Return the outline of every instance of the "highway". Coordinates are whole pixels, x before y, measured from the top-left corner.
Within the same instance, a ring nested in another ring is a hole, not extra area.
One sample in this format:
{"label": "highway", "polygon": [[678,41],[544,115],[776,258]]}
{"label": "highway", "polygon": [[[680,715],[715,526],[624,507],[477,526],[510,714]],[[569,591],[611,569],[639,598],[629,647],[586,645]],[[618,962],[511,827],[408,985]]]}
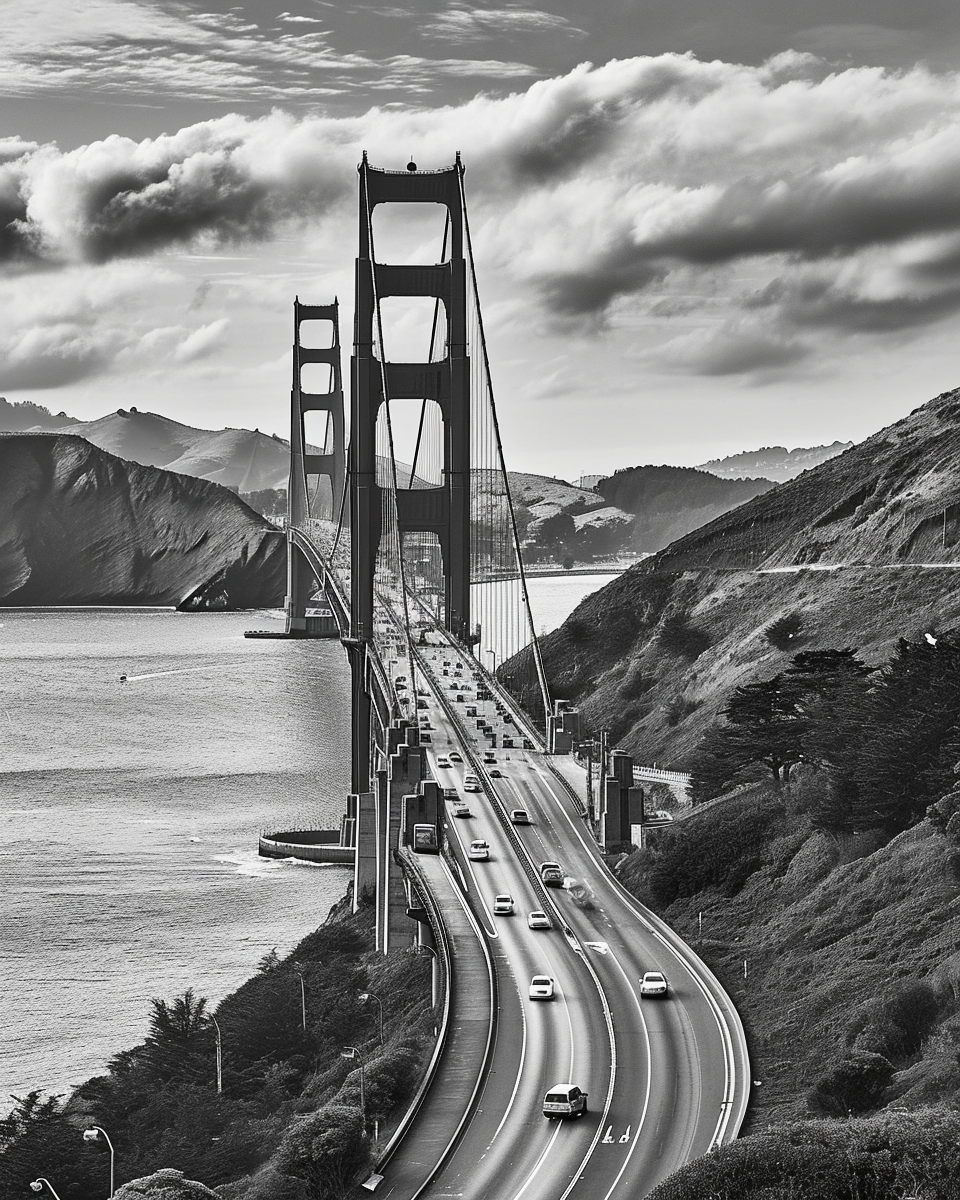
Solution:
{"label": "highway", "polygon": [[[461,877],[479,922],[488,935],[498,980],[499,1016],[490,1069],[465,1133],[423,1196],[508,1200],[637,1200],[678,1167],[737,1134],[749,1093],[749,1067],[736,1015],[719,986],[661,922],[626,894],[608,873],[576,805],[537,751],[497,748],[494,778],[478,764],[490,742],[465,715],[468,704],[499,733],[516,734],[490,700],[477,700],[473,660],[445,645],[420,648],[421,659],[445,699],[417,713],[429,734],[433,774],[444,787],[455,787],[473,816],[455,819],[450,805],[445,829]],[[587,1115],[570,1121],[547,1121],[540,1110],[545,1092],[558,1082],[574,1082],[589,1094]],[[667,999],[639,998],[639,979],[646,970],[663,970],[671,987]],[[527,991],[533,974],[549,974],[557,983],[553,1001],[530,1001]],[[537,867],[546,859],[561,863],[565,887],[543,889]],[[513,915],[493,915],[493,898],[497,893],[510,893],[517,909]],[[477,837],[490,843],[489,861],[470,861],[466,848]],[[553,929],[529,930],[526,917],[532,909],[547,910]],[[466,793],[462,781],[470,770],[480,774],[485,791]],[[453,751],[472,751],[475,761],[438,766]],[[512,825],[508,811],[522,807],[530,813],[531,825]]]}

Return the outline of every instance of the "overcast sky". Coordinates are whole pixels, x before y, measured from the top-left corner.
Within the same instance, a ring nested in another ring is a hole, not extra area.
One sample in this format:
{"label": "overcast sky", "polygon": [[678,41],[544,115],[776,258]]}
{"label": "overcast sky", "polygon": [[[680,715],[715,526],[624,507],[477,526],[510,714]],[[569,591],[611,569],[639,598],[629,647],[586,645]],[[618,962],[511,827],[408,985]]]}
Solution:
{"label": "overcast sky", "polygon": [[[647,462],[688,464],[763,444],[809,445],[864,436],[960,381],[960,4],[948,0],[580,0],[370,4],[305,0],[290,9],[262,0],[22,0],[4,7],[0,68],[0,394],[88,419],[130,404],[212,429],[234,424],[287,434],[293,297],[320,304],[340,295],[346,356],[350,351],[358,160],[365,149],[374,165],[440,167],[462,154],[494,380],[509,466],[569,477]],[[432,229],[412,222],[390,231],[411,261],[436,259]],[[396,321],[396,338],[415,327],[410,313]]]}

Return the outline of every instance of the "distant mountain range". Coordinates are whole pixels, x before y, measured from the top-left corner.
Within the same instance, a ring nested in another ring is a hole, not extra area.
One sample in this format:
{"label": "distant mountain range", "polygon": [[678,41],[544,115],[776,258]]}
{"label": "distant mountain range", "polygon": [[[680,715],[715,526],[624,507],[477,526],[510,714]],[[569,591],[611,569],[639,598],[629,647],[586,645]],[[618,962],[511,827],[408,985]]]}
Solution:
{"label": "distant mountain range", "polygon": [[286,488],[289,465],[289,446],[284,440],[253,430],[227,428],[219,431],[194,428],[157,414],[141,412],[135,407],[120,409],[94,421],[81,421],[64,413],[54,415],[40,406],[27,403],[14,405],[0,397],[0,432],[40,432],[63,433],[81,437],[113,455],[146,466],[160,467],[180,474],[208,480],[247,493],[273,488]]}
{"label": "distant mountain range", "polygon": [[805,448],[801,447],[790,450],[782,446],[764,447],[754,451],[744,451],[734,455],[700,464],[698,469],[728,479],[766,479],[776,482],[784,482],[794,478],[802,472],[816,466],[848,450],[855,443],[836,441],[830,445]]}

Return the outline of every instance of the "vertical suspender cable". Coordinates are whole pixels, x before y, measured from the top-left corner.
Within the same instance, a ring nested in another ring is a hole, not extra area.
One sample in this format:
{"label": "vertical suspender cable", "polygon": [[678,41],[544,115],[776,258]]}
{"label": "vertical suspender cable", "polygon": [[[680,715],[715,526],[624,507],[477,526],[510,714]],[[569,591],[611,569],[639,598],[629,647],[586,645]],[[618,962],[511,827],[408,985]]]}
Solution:
{"label": "vertical suspender cable", "polygon": [[478,292],[473,251],[463,181],[463,170],[461,165],[458,170],[460,194],[471,279],[473,287],[476,317],[499,469],[504,483],[523,600],[531,635],[531,644],[544,710],[544,724],[546,728],[550,712],[550,702],[549,691],[529,601],[529,597],[520,549],[520,545],[515,513],[507,477],[489,367],[489,362]]}

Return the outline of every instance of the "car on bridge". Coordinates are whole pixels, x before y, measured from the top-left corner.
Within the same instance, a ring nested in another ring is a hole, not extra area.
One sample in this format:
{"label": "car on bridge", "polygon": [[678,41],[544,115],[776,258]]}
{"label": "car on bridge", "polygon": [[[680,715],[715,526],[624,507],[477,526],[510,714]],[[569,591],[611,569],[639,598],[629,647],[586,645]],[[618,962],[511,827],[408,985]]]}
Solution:
{"label": "car on bridge", "polygon": [[456,750],[452,750],[448,756],[451,762],[462,763],[463,759],[461,753]]}
{"label": "car on bridge", "polygon": [[489,772],[490,778],[502,778],[503,776],[502,772],[498,767],[493,767]]}
{"label": "car on bridge", "polygon": [[558,866],[551,865],[541,869],[541,881],[545,887],[563,887],[564,878],[563,873]]}
{"label": "car on bridge", "polygon": [[518,808],[510,811],[510,820],[515,825],[524,825],[531,824],[529,813],[525,808]]}
{"label": "car on bridge", "polygon": [[545,975],[534,975],[531,981],[528,993],[530,1000],[551,1000],[555,998],[555,984],[552,977]]}
{"label": "car on bridge", "polygon": [[484,840],[479,839],[471,841],[467,853],[469,859],[477,861],[485,861],[489,860],[489,848],[488,843]]}
{"label": "car on bridge", "polygon": [[491,749],[483,752],[483,762],[486,764],[495,764],[497,760],[495,755]]}
{"label": "car on bridge", "polygon": [[555,1085],[546,1093],[543,1103],[543,1115],[549,1119],[559,1119],[577,1117],[584,1115],[588,1109],[586,1103],[588,1094],[572,1083],[560,1083]]}
{"label": "car on bridge", "polygon": [[452,769],[452,765],[448,757],[442,756],[437,759],[436,765],[438,769]]}
{"label": "car on bridge", "polygon": [[481,791],[480,783],[478,778],[475,774],[467,773],[464,777],[463,785],[465,792],[478,793]]}
{"label": "car on bridge", "polygon": [[460,819],[465,819],[472,818],[473,816],[472,812],[468,806],[462,804],[454,806],[453,811],[453,817]]}
{"label": "car on bridge", "polygon": [[528,914],[527,923],[529,928],[533,930],[552,929],[552,924],[550,919],[544,911],[540,910],[533,910]]}
{"label": "car on bridge", "polygon": [[493,911],[495,915],[512,915],[514,912],[514,899],[508,894],[497,894],[494,900]]}
{"label": "car on bridge", "polygon": [[645,973],[640,981],[640,997],[665,997],[668,992],[668,983],[662,972],[651,971]]}
{"label": "car on bridge", "polygon": [[659,821],[672,821],[673,818],[672,814],[664,810],[653,810],[649,815],[649,819]]}

